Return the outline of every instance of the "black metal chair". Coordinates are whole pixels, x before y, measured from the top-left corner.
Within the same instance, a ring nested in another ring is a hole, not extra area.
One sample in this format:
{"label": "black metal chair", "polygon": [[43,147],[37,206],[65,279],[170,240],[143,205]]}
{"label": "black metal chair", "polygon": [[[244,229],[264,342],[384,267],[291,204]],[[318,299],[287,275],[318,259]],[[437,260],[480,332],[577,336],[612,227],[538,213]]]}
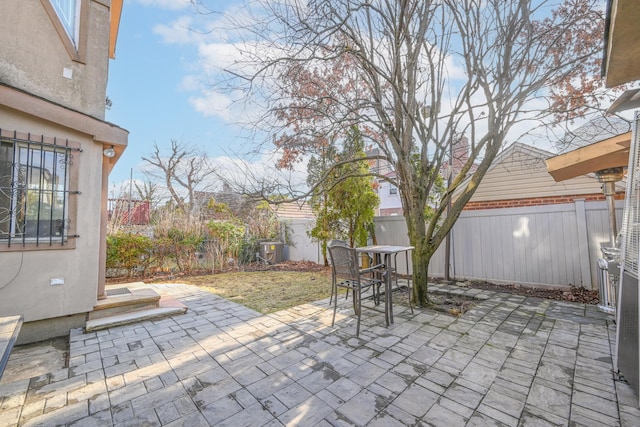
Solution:
{"label": "black metal chair", "polygon": [[359,336],[362,306],[362,296],[365,291],[372,289],[374,303],[379,305],[380,297],[380,287],[384,282],[383,276],[384,264],[380,264],[361,269],[359,267],[358,255],[355,249],[346,246],[338,245],[334,245],[328,247],[331,260],[332,269],[333,289],[332,293],[335,292],[334,307],[332,322],[332,328],[334,324],[337,308],[337,292],[338,288],[344,288],[348,290],[352,290],[354,310],[357,318],[356,336]]}
{"label": "black metal chair", "polygon": [[[336,286],[336,282],[335,271],[332,267],[332,283],[331,294],[329,304],[330,305],[332,304],[334,295],[334,293],[337,299]],[[328,242],[327,248],[332,248],[330,247],[337,246],[350,247],[348,243],[346,241],[337,239],[333,239]],[[346,296],[345,298],[349,297],[348,296],[348,292]]]}
{"label": "black metal chair", "polygon": [[[328,242],[327,247],[338,246],[351,247],[345,240],[333,239]],[[334,297],[334,292],[336,289],[335,285],[336,281],[335,275],[332,274],[332,285],[331,294],[330,298],[329,305],[331,305]],[[363,255],[367,257],[369,265],[373,262],[373,258],[367,254]],[[345,294],[345,299],[349,298],[348,297],[348,288]],[[396,281],[397,283],[397,278]],[[337,293],[336,296],[337,298]]]}

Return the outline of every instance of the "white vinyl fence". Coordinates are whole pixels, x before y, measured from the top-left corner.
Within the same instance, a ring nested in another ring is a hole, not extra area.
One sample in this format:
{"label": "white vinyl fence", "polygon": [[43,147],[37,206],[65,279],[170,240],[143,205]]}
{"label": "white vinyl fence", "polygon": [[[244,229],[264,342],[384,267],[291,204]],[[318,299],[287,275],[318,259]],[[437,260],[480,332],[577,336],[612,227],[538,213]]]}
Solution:
{"label": "white vinyl fence", "polygon": [[312,229],[315,224],[315,220],[311,219],[296,219],[294,220],[283,220],[287,236],[287,243],[284,247],[283,255],[286,260],[299,261],[309,261],[321,264],[324,262],[322,258],[321,247],[319,243],[313,240],[308,236],[308,232]]}
{"label": "white vinyl fence", "polygon": [[[541,286],[583,286],[589,289],[597,289],[597,259],[602,256],[600,248],[608,245],[608,214],[605,202],[588,202],[577,200],[571,204],[565,204],[485,210],[463,211],[452,232],[451,243],[450,276],[459,280],[483,280],[499,283],[512,283]],[[312,220],[295,220],[287,223],[291,245],[285,251],[285,258],[291,260],[307,260],[319,263],[323,262],[319,244],[308,237],[307,232],[313,225]],[[376,236],[379,244],[409,245],[404,217],[376,217]],[[433,276],[444,276],[445,245],[444,241],[430,262],[429,274]],[[621,227],[623,202],[616,201],[618,227]],[[397,259],[400,272],[407,271],[404,260]]]}

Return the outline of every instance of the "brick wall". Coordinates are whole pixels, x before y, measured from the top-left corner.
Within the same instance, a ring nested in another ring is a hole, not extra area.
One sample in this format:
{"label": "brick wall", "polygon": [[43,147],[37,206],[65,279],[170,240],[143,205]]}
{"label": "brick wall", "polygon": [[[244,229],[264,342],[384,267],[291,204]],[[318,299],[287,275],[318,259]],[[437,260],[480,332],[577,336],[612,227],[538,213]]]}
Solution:
{"label": "brick wall", "polygon": [[403,215],[403,210],[400,206],[400,208],[382,208],[381,207],[379,216],[390,216],[394,214],[399,215]]}
{"label": "brick wall", "polygon": [[[596,194],[559,196],[539,197],[535,198],[486,201],[468,202],[464,209],[465,210],[500,209],[504,208],[532,206],[573,203],[577,199],[588,201],[605,201],[605,196],[601,193]],[[625,192],[620,192],[615,195],[615,200],[624,200]]]}

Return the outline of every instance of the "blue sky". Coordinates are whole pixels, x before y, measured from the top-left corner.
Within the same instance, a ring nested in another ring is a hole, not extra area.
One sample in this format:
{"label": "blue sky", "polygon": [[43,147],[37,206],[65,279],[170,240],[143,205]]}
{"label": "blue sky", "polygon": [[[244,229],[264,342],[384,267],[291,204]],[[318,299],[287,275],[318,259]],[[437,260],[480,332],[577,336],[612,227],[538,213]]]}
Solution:
{"label": "blue sky", "polygon": [[[142,156],[150,154],[156,142],[161,149],[168,149],[171,139],[204,149],[218,169],[239,165],[231,153],[245,151],[247,141],[241,137],[242,130],[232,122],[249,114],[230,100],[231,94],[212,90],[210,83],[215,80],[219,70],[233,61],[235,49],[232,31],[223,30],[219,13],[198,16],[188,0],[125,0],[116,49],[116,59],[110,61],[107,95],[113,103],[105,118],[129,131],[129,146],[110,175],[110,191],[114,196],[122,182],[127,182],[132,170],[134,179],[144,180]],[[247,15],[239,0],[206,0],[205,4],[219,12],[225,12],[241,20]],[[262,176],[273,173],[274,160],[264,156],[250,159],[251,164],[241,164],[236,171],[243,167],[245,179],[249,179],[247,169]],[[218,29],[204,34],[193,32],[191,28]],[[297,171],[298,179],[304,175],[304,166]],[[518,125],[529,128],[531,124],[523,123]],[[452,62],[451,71],[457,69]]]}
{"label": "blue sky", "polygon": [[[155,141],[161,149],[169,146],[171,138],[201,147],[212,157],[222,156],[237,144],[239,131],[220,113],[224,107],[224,99],[215,98],[209,99],[202,93],[207,77],[203,68],[202,41],[191,35],[187,28],[192,20],[198,18],[193,10],[185,0],[125,0],[117,42],[115,61],[110,59],[107,95],[113,103],[106,115],[106,119],[130,131],[128,147],[110,175],[110,189],[129,178],[132,168],[134,179],[144,179],[141,169],[141,156],[151,153]],[[232,2],[210,2],[217,7],[228,7]]]}

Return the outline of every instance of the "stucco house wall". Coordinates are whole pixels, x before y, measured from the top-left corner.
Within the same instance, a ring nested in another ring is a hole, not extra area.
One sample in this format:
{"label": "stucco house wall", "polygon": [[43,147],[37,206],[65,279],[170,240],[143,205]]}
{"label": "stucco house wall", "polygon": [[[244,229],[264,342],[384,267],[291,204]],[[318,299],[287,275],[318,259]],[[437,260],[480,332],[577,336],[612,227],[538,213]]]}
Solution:
{"label": "stucco house wall", "polygon": [[[15,129],[29,130],[32,134],[67,139],[79,146],[83,152],[73,152],[72,188],[76,188],[81,194],[70,197],[76,199],[75,212],[69,212],[73,228],[79,238],[70,238],[65,246],[55,243],[51,246],[46,242],[37,248],[24,248],[18,241],[9,248],[3,245],[0,255],[0,267],[4,279],[0,279],[0,311],[1,315],[23,314],[26,322],[90,311],[95,304],[98,274],[99,234],[98,230],[101,211],[100,191],[94,191],[101,188],[101,174],[95,172],[102,169],[102,146],[94,143],[90,135],[83,135],[73,130],[42,122],[0,107],[0,123],[11,123]],[[63,285],[50,286],[51,278],[65,279]],[[74,180],[73,173],[78,173]]]}
{"label": "stucco house wall", "polygon": [[[69,175],[65,241],[51,244],[45,239],[12,239],[5,233],[0,240],[0,316],[23,315],[25,322],[19,335],[19,344],[66,334],[71,327],[84,326],[86,315],[104,293],[104,267],[106,255],[106,211],[109,173],[127,145],[128,131],[104,121],[109,48],[114,26],[110,7],[115,0],[80,0],[80,21],[77,48],[73,45],[59,23],[49,0],[26,0],[18,2],[3,2],[0,25],[11,30],[0,33],[0,140],[14,151],[19,147],[36,147],[36,152],[45,152],[55,145],[67,144],[72,147],[71,160],[63,166]],[[15,166],[5,160],[0,175],[12,176]],[[115,157],[106,157],[102,150],[114,147]]]}
{"label": "stucco house wall", "polygon": [[3,1],[0,16],[0,28],[5,29],[0,37],[0,82],[100,119],[105,118],[105,99],[107,80],[110,13],[111,0],[81,0],[81,17],[78,50],[68,49],[68,36],[59,33],[65,30],[59,26],[49,0],[22,0],[20,1]]}

